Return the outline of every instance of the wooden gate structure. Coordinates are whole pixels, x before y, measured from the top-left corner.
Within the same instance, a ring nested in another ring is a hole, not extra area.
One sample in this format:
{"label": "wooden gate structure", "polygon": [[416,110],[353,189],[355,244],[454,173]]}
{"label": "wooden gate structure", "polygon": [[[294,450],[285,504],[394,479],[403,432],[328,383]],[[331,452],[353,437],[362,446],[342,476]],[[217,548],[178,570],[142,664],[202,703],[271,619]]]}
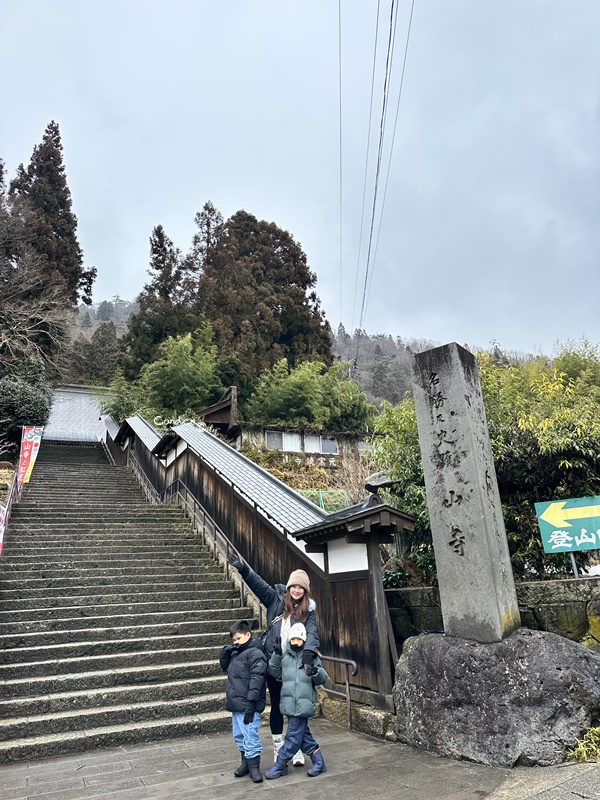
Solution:
{"label": "wooden gate structure", "polygon": [[[131,464],[153,502],[166,502],[177,486],[195,499],[203,511],[200,524],[216,525],[251,567],[270,584],[285,582],[293,569],[302,568],[309,573],[321,640],[321,650],[325,655],[355,660],[359,667],[357,675],[351,679],[353,699],[391,710],[395,646],[382,581],[379,548],[380,542],[392,542],[395,533],[413,529],[414,517],[382,503],[373,495],[362,504],[331,514],[325,512],[196,423],[182,423],[161,436],[142,416],[128,418],[120,427],[110,418],[106,419],[105,447],[116,464]],[[327,666],[335,683],[343,681],[341,668]]]}

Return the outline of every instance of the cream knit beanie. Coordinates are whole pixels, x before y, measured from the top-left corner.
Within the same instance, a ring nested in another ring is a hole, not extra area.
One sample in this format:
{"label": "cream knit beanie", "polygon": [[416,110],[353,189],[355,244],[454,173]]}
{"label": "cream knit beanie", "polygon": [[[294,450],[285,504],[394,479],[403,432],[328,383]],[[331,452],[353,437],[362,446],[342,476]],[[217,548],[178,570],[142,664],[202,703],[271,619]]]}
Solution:
{"label": "cream knit beanie", "polygon": [[310,593],[310,582],[308,574],[302,569],[298,569],[291,572],[290,576],[286,585],[286,589],[293,585],[297,585],[301,587],[308,593]]}

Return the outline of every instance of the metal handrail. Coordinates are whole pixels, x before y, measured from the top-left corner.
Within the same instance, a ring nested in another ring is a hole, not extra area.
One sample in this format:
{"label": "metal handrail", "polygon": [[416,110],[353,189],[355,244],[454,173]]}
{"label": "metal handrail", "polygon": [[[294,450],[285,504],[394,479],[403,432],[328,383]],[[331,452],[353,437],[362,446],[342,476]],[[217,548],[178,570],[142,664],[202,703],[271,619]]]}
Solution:
{"label": "metal handrail", "polygon": [[[201,531],[203,545],[206,545],[207,533],[212,539],[213,560],[217,563],[217,548],[225,556],[225,574],[226,580],[230,580],[230,565],[227,559],[231,553],[239,554],[227,537],[198,501],[181,479],[177,479],[158,495],[160,503],[171,504],[178,499],[192,522],[193,529]],[[248,585],[240,573],[240,600],[243,607],[246,603],[245,593],[251,594],[258,608],[259,620],[259,629],[263,629],[263,615],[266,622],[266,608],[255,593]]]}
{"label": "metal handrail", "polygon": [[[184,509],[192,519],[192,525],[196,529],[197,516],[202,515],[202,542],[206,545],[207,520],[209,524],[208,531],[212,532],[213,546],[213,559],[217,561],[217,546],[225,556],[226,579],[229,580],[229,566],[228,557],[232,552],[241,557],[227,537],[201,505],[185,484],[178,477],[161,495],[162,502],[170,502],[174,497],[181,499]],[[340,664],[344,666],[344,673],[345,693],[322,686],[323,690],[329,694],[345,698],[346,703],[348,731],[353,731],[351,708],[350,682],[348,677],[358,675],[358,665],[354,660],[328,656],[318,652],[319,657],[324,661]],[[240,592],[241,606],[245,605],[244,590],[252,595],[259,609],[259,629],[263,629],[262,616],[264,611],[266,620],[266,608],[240,574]],[[176,485],[185,489],[185,498],[179,489],[173,490]],[[189,506],[191,498],[191,512]],[[351,667],[352,672],[348,673]]]}
{"label": "metal handrail", "polygon": [[349,675],[349,668],[352,667],[352,676],[358,675],[358,666],[356,662],[350,659],[339,658],[330,656],[326,656],[319,652],[318,654],[321,660],[331,662],[338,663],[344,665],[344,672],[345,692],[340,692],[336,690],[321,686],[322,689],[329,694],[345,698],[347,710],[347,719],[348,731],[353,731],[351,709],[351,703]]}
{"label": "metal handrail", "polygon": [[[158,492],[150,482],[138,461],[132,453],[128,450],[128,461],[148,499],[155,504],[176,504],[182,506],[186,515],[190,518],[194,529],[201,532],[203,545],[206,545],[207,533],[212,539],[213,561],[218,562],[217,549],[225,556],[225,580],[230,580],[228,556],[232,553],[240,556],[227,537],[179,477],[161,492]],[[358,664],[353,660],[324,655],[319,652],[318,654],[322,661],[342,664],[344,668],[345,693],[322,686],[324,692],[346,699],[348,731],[352,731],[351,699],[349,677],[358,675]],[[242,607],[246,605],[245,593],[251,594],[258,608],[259,620],[259,629],[263,630],[263,614],[265,622],[267,609],[239,573],[240,587],[240,601]]]}
{"label": "metal handrail", "polygon": [[127,464],[133,471],[148,501],[154,504],[161,504],[160,494],[152,484],[143,470],[139,462],[129,448],[127,454]]}
{"label": "metal handrail", "polygon": [[101,439],[100,441],[103,451],[112,467],[116,465],[114,458],[104,439]]}

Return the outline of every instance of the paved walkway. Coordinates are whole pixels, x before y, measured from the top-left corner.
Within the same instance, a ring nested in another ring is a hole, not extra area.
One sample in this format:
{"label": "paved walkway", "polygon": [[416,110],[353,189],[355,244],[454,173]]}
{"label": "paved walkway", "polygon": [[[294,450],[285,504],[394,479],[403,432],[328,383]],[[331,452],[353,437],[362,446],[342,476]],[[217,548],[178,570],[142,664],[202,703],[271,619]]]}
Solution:
{"label": "paved walkway", "polygon": [[[311,727],[322,748],[328,767],[327,773],[312,779],[305,776],[306,768],[291,768],[288,777],[255,785],[248,778],[234,779],[231,773],[239,761],[230,735],[226,734],[169,740],[19,764],[0,765],[0,800],[202,800],[247,800],[253,796],[286,800],[443,800],[584,800],[600,798],[600,765],[572,765],[556,768],[506,770],[445,759],[401,745],[382,742],[356,733],[351,734],[326,720],[314,720]],[[265,747],[270,741],[268,730],[263,728],[261,734]]]}

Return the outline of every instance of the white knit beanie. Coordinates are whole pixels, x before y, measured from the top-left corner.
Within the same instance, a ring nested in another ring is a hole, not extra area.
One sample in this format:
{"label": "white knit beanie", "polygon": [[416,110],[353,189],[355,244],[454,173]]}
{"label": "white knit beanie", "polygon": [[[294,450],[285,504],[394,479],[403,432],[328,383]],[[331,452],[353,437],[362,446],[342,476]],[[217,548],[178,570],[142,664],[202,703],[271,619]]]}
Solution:
{"label": "white knit beanie", "polygon": [[298,638],[305,642],[306,642],[307,635],[305,626],[301,623],[296,623],[291,626],[289,633],[289,637],[288,641],[294,638]]}

